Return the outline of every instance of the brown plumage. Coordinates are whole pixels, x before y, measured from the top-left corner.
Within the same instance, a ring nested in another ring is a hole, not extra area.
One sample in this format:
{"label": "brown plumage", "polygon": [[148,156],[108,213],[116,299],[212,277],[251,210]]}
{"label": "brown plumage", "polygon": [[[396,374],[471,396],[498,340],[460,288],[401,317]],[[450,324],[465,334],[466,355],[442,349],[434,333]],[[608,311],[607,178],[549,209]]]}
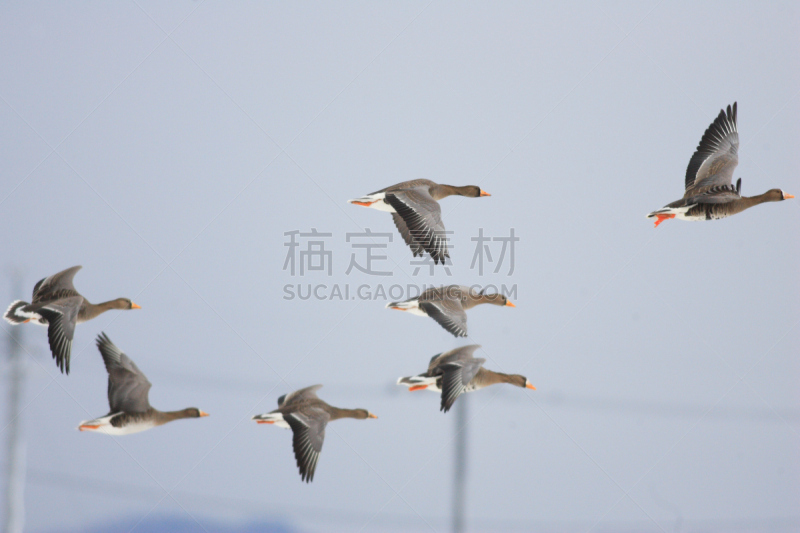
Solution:
{"label": "brown plumage", "polygon": [[392,213],[394,223],[406,243],[411,249],[414,256],[422,256],[425,251],[430,254],[435,264],[444,262],[449,256],[446,243],[445,228],[441,218],[441,210],[438,201],[449,196],[456,195],[467,197],[491,196],[476,186],[454,186],[436,183],[426,179],[418,179],[397,184],[375,192],[361,198],[350,200],[351,203]]}
{"label": "brown plumage", "polygon": [[408,311],[414,314],[431,317],[450,333],[457,337],[467,337],[467,319],[466,310],[481,304],[515,307],[506,297],[500,294],[486,294],[465,286],[451,285],[426,290],[418,297],[399,302],[390,302],[386,307],[397,310]]}
{"label": "brown plumage", "polygon": [[735,188],[732,183],[733,173],[738,163],[738,153],[739,141],[737,125],[737,102],[728,107],[727,111],[723,110],[705,132],[688,165],[685,180],[685,193],[682,199],[668,204],[663,208],[647,214],[648,218],[656,218],[655,226],[668,219],[677,218],[684,220],[712,220],[724,218],[736,214],[761,203],[779,201],[795,197],[778,189],[773,189],[763,194],[751,197],[741,196],[741,178],[738,179]]}
{"label": "brown plumage", "polygon": [[486,359],[473,357],[474,352],[481,346],[471,345],[461,347],[433,356],[425,373],[398,379],[398,384],[408,386],[410,391],[421,390],[431,390],[441,392],[441,400],[440,411],[448,412],[456,400],[462,393],[475,391],[496,384],[505,383],[523,388],[536,389],[523,375],[495,372],[482,367]]}
{"label": "brown plumage", "polygon": [[[795,197],[790,194],[785,194],[781,189],[772,189],[764,193],[753,197],[740,196],[724,203],[708,203],[710,192],[699,198],[693,197],[668,204],[668,207],[682,207],[696,203],[693,207],[689,208],[685,214],[686,218],[695,218],[709,220],[721,219],[741,212],[749,208],[763,203],[780,201]],[[716,198],[733,197],[733,194],[720,193],[715,196]]]}
{"label": "brown plumage", "polygon": [[108,400],[110,409],[108,414],[96,419],[81,422],[78,429],[82,431],[95,431],[111,435],[126,435],[150,429],[178,419],[204,417],[209,415],[196,408],[192,407],[176,411],[160,411],[150,406],[148,397],[151,384],[147,378],[130,358],[115,345],[105,333],[101,333],[97,338],[96,342],[105,364],[108,374]]}
{"label": "brown plumage", "polygon": [[76,324],[86,322],[111,309],[125,310],[141,308],[125,297],[97,304],[92,304],[77,292],[73,284],[73,277],[83,267],[75,266],[41,280],[35,285],[31,304],[20,300],[11,303],[3,317],[10,323],[16,325],[31,321],[40,325],[48,326],[48,338],[52,354],[62,372],[69,374],[71,347]]}
{"label": "brown plumage", "polygon": [[301,479],[306,482],[312,482],[324,439],[326,426],[328,422],[344,418],[363,419],[378,417],[364,409],[344,409],[331,406],[317,397],[316,392],[323,385],[313,385],[282,396],[278,400],[278,408],[268,413],[252,416],[259,424],[272,424],[291,429],[293,433],[293,448]]}

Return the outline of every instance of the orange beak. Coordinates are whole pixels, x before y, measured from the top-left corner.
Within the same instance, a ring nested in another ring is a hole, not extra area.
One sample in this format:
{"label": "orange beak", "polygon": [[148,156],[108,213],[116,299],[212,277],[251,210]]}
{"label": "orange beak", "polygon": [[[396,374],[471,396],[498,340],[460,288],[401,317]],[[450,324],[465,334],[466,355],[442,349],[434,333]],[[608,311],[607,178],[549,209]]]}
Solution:
{"label": "orange beak", "polygon": [[138,305],[134,303],[131,303],[131,309],[141,309],[141,306]]}
{"label": "orange beak", "polygon": [[516,307],[510,300],[504,305],[507,306],[512,307]]}
{"label": "orange beak", "polygon": [[536,390],[536,387],[531,384],[532,383],[528,383],[530,382],[526,383],[526,388],[534,390]]}
{"label": "orange beak", "polygon": [[257,420],[257,423],[260,424],[272,424],[275,422],[271,420]]}
{"label": "orange beak", "polygon": [[82,431],[98,429],[101,426],[97,425],[83,425],[79,427],[79,430]]}
{"label": "orange beak", "polygon": [[487,196],[491,196],[491,194],[481,189],[480,194],[481,197]]}
{"label": "orange beak", "polygon": [[795,197],[794,195],[786,193],[784,193],[784,199],[791,199]]}
{"label": "orange beak", "polygon": [[203,411],[199,411],[200,415],[200,417],[205,417],[210,416],[209,414]]}
{"label": "orange beak", "polygon": [[376,419],[379,418],[375,415],[371,413],[369,413],[368,416],[368,418],[372,418]]}
{"label": "orange beak", "polygon": [[409,392],[414,391],[427,389],[428,386],[426,385],[416,385],[409,388]]}

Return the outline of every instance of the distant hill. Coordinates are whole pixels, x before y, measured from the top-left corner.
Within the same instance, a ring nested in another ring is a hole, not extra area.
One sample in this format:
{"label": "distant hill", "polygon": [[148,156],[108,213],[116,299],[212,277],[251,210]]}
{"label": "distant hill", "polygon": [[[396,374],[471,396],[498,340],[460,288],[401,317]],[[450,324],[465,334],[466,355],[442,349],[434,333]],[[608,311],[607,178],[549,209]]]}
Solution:
{"label": "distant hill", "polygon": [[[122,531],[129,531],[136,525],[135,533],[297,533],[298,530],[285,524],[277,522],[255,522],[244,524],[237,524],[233,525],[209,521],[198,518],[203,527],[189,517],[165,516],[147,517],[136,526],[137,519],[133,518],[116,521],[93,527],[81,529],[81,533],[118,533]],[[71,530],[61,530],[53,529],[49,533],[75,533]]]}

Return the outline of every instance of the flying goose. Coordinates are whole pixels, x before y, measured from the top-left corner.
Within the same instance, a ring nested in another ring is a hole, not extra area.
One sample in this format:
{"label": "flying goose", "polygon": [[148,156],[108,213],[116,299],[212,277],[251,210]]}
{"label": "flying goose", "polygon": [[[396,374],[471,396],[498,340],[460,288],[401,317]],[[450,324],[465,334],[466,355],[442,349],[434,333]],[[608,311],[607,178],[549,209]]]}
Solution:
{"label": "flying goose", "polygon": [[424,251],[428,252],[436,264],[443,264],[449,256],[445,236],[445,230],[441,217],[441,208],[437,201],[452,195],[471,197],[492,196],[476,186],[455,186],[440,184],[424,179],[418,179],[397,184],[357,199],[349,200],[352,204],[373,208],[391,213],[395,224],[407,245],[411,248],[414,256],[422,256]]}
{"label": "flying goose", "polygon": [[400,302],[391,302],[385,306],[388,308],[405,311],[418,315],[431,317],[445,329],[456,337],[467,337],[467,317],[465,311],[477,305],[487,303],[500,306],[516,307],[515,305],[504,296],[499,294],[484,294],[483,290],[479,292],[465,286],[452,285],[435,288],[430,288],[424,291],[420,296]]}
{"label": "flying goose", "polygon": [[110,408],[109,414],[99,418],[81,422],[78,428],[81,431],[94,431],[111,435],[127,435],[147,430],[178,419],[206,417],[208,414],[194,407],[176,411],[162,412],[150,406],[148,396],[151,385],[147,378],[130,358],[117,347],[113,343],[105,333],[101,333],[96,340],[97,346],[103,358],[108,374],[108,397]]}
{"label": "flying goose", "polygon": [[648,214],[648,218],[656,218],[655,228],[665,220],[675,218],[692,221],[721,219],[738,213],[758,204],[795,198],[779,189],[772,189],[763,194],[751,197],[741,196],[741,178],[738,179],[735,188],[732,183],[733,172],[738,164],[738,155],[739,141],[737,126],[737,102],[732,106],[728,106],[727,111],[721,110],[718,116],[705,132],[687,167],[685,182],[685,193],[682,199],[671,203],[660,209]]}
{"label": "flying goose", "polygon": [[111,309],[127,310],[141,307],[125,297],[97,304],[92,304],[77,292],[73,284],[73,277],[83,267],[75,266],[41,280],[34,286],[32,304],[19,300],[13,302],[6,311],[4,317],[10,323],[14,325],[30,322],[48,327],[48,339],[53,357],[63,373],[69,374],[71,348],[76,324],[86,322]]}
{"label": "flying goose", "polygon": [[441,411],[448,412],[460,394],[475,391],[494,384],[507,383],[517,386],[535,390],[534,386],[522,375],[511,375],[488,370],[482,367],[485,359],[472,357],[480,345],[468,345],[433,356],[429,364],[427,372],[414,376],[398,378],[397,383],[409,387],[409,391],[426,390],[441,392]]}
{"label": "flying goose", "polygon": [[293,448],[302,481],[310,483],[313,479],[325,435],[325,427],[328,422],[344,418],[365,419],[378,417],[364,409],[343,409],[331,406],[317,397],[316,391],[323,386],[318,384],[283,395],[278,399],[278,409],[251,417],[260,424],[274,424],[279,427],[290,428],[293,433]]}

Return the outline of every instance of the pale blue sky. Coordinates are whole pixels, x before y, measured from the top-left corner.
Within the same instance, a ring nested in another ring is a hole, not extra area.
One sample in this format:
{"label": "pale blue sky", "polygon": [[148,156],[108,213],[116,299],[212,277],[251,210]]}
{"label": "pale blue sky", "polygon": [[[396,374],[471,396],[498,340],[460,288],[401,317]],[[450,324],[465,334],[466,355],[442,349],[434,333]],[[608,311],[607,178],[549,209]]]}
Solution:
{"label": "pale blue sky", "polygon": [[[431,355],[465,343],[481,343],[488,368],[527,375],[538,391],[496,387],[470,396],[468,523],[470,531],[546,529],[555,531],[797,529],[800,492],[800,305],[798,298],[800,202],[773,203],[712,224],[668,221],[655,230],[645,214],[682,196],[685,167],[703,132],[721,108],[738,100],[742,191],[749,196],[777,187],[799,195],[800,111],[800,10],[796,2],[462,3],[439,1],[312,3],[137,2],[68,4],[6,3],[0,7],[0,134],[3,273],[14,266],[24,272],[25,292],[12,294],[0,277],[0,302],[28,297],[36,280],[75,264],[84,265],[74,284],[91,302],[126,296],[143,306],[140,312],[110,312],[76,329],[71,376],[58,374],[41,327],[26,326],[27,373],[22,421],[31,475],[26,488],[27,530],[46,532],[169,513],[207,523],[277,518],[306,531],[445,531],[448,523],[454,416],[441,414],[434,393],[408,393],[393,384],[398,377],[423,371]],[[431,321],[386,310],[383,301],[284,301],[284,284],[503,283],[518,286],[517,309],[482,307],[469,312],[470,338],[459,342]],[[412,276],[411,257],[387,214],[348,205],[347,200],[415,177],[484,188],[492,198],[442,200],[445,226],[454,231],[451,274]],[[74,431],[79,421],[106,413],[106,374],[93,339],[104,330],[150,377],[152,405],[166,410],[195,405],[212,415],[117,439]],[[380,419],[331,423],[313,484],[300,483],[287,430],[254,425],[249,416],[273,409],[278,395],[321,382],[320,396],[335,406],[368,408]],[[331,232],[332,275],[292,276],[283,270],[286,231]],[[392,232],[388,281],[355,272],[345,275],[351,251],[346,232]],[[517,233],[515,273],[479,274],[469,268],[478,227],[491,237]],[[135,494],[99,488],[127,484]]]}

